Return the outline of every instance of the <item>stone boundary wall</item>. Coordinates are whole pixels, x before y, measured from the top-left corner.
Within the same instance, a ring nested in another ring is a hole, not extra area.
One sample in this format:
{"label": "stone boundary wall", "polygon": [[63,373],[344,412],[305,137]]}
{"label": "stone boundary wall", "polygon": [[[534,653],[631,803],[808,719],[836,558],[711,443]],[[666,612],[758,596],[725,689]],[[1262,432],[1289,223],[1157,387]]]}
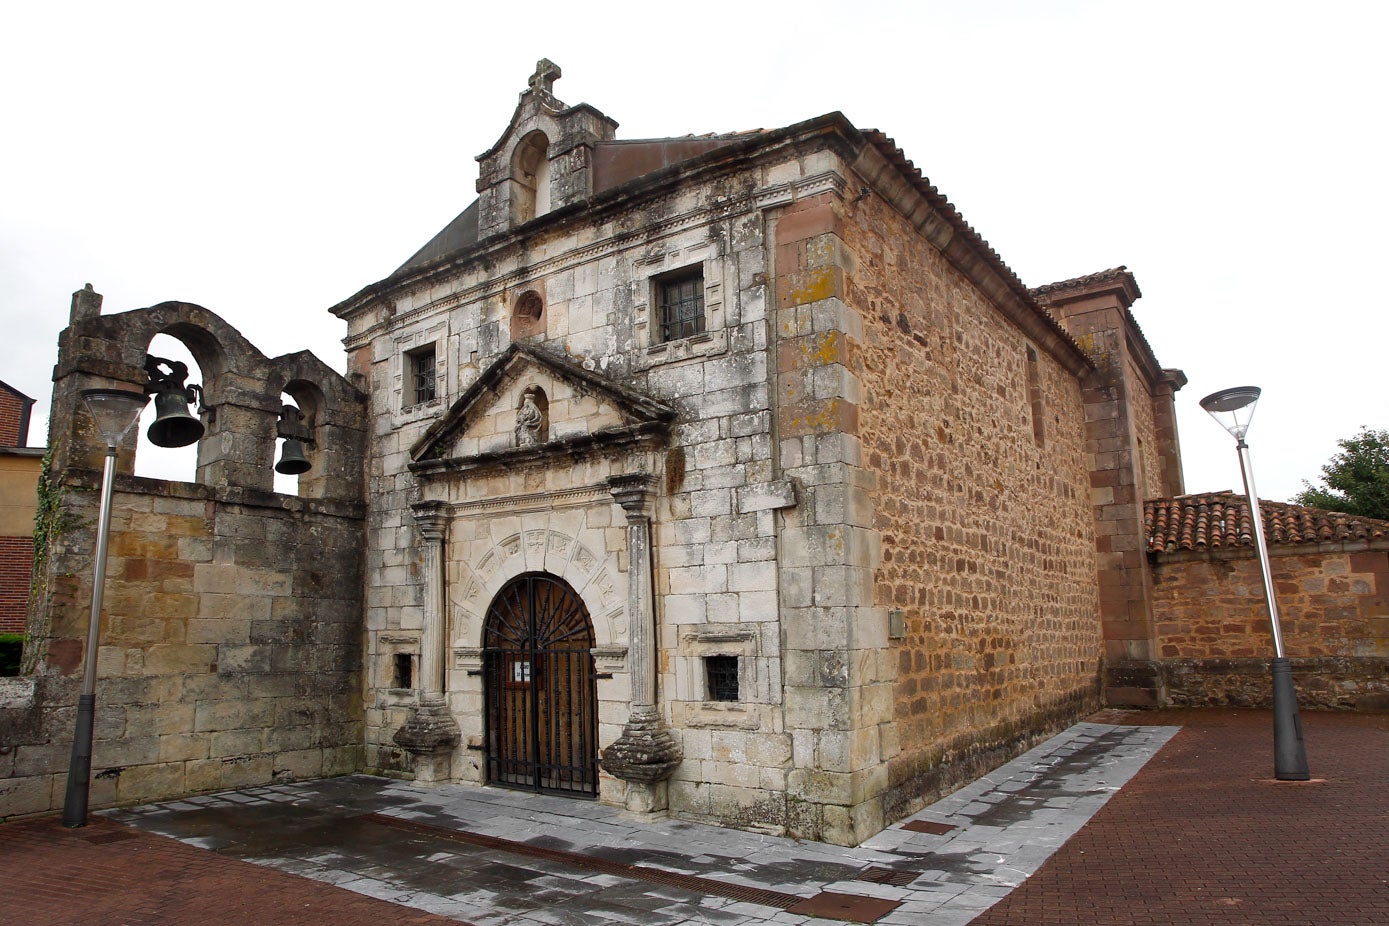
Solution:
{"label": "stone boundary wall", "polygon": [[[348,773],[361,767],[362,505],[119,475],[114,499],[98,675],[91,795],[93,808],[280,781]],[[0,818],[55,810],[63,806],[90,599],[100,473],[73,469],[62,486],[71,529],[63,533],[53,551],[48,620],[30,619],[31,643],[39,664],[34,675],[6,681],[0,696]]]}
{"label": "stone boundary wall", "polygon": [[[178,339],[193,357],[201,380],[195,484],[131,476],[145,431],[131,427],[117,447],[99,648],[90,805],[95,808],[277,781],[345,773],[360,768],[362,733],[361,672],[365,503],[362,491],[366,429],[361,391],[306,350],[269,359],[224,320],[201,306],[175,302],[103,316],[102,297],[90,285],[73,295],[68,326],[59,335],[49,433],[49,483],[56,494],[52,514],[45,517],[20,679],[0,690],[0,818],[56,810],[64,801],[92,598],[100,492],[106,445],[82,396],[91,387],[151,392],[149,346],[160,333]],[[273,492],[276,441],[286,394],[300,411],[311,470],[298,477],[296,496]]]}
{"label": "stone boundary wall", "polygon": [[[1270,553],[1286,654],[1290,658],[1301,705],[1329,709],[1389,709],[1389,543],[1359,543],[1272,547]],[[1271,702],[1269,663],[1273,650],[1258,561],[1252,549],[1153,554],[1154,602],[1160,658],[1145,666],[1117,666],[1117,672],[1147,673],[1166,686],[1166,704],[1185,706],[1221,705],[1268,706]]]}

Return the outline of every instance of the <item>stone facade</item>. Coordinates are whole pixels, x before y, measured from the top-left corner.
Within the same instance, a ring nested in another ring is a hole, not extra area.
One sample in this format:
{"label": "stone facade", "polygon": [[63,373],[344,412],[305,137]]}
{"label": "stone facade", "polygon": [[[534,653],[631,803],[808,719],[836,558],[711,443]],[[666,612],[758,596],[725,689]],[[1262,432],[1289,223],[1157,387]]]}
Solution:
{"label": "stone facade", "polygon": [[1075,348],[1052,354],[1005,316],[941,253],[918,238],[890,202],[872,197],[858,205],[850,220],[862,345],[857,356],[864,480],[874,491],[856,496],[872,502],[863,519],[882,547],[872,575],[873,604],[902,613],[906,636],[887,647],[878,642],[871,653],[898,665],[882,668],[886,712],[876,755],[888,768],[887,821],[915,809],[977,756],[988,763],[1002,743],[1012,749],[1022,731],[1039,730],[1098,703],[1094,529],[1086,487],[1085,424],[1078,371],[1089,371]]}
{"label": "stone facade", "polygon": [[[1142,413],[1123,412],[1146,442],[1147,469],[1170,481],[1176,431],[1160,434],[1161,400],[1180,384],[1120,363],[1121,389],[882,134],[861,132],[836,114],[768,133],[616,142],[613,122],[589,106],[567,107],[553,96],[554,67],[543,61],[499,142],[480,157],[479,199],[395,273],[333,309],[348,322],[350,367],[369,386],[371,427],[367,545],[366,766],[433,780],[497,782],[498,734],[519,691],[539,716],[542,665],[490,643],[511,589],[535,576],[572,591],[591,624],[597,798],[634,808],[842,843],[858,842],[940,790],[1099,702],[1095,510],[1093,464],[1102,451],[1135,505],[1140,484],[1132,454],[1098,448],[1097,413],[1140,396]],[[546,726],[516,760],[525,767],[553,734]],[[673,293],[682,288],[698,319],[674,318]],[[1127,313],[1107,320],[1120,339],[1136,328]],[[1138,512],[1128,544],[1141,559]],[[541,762],[528,786],[548,787]]]}
{"label": "stone facade", "polygon": [[[79,397],[83,388],[145,387],[144,353],[154,335],[167,332],[185,342],[202,369],[205,434],[197,447],[199,483],[168,482],[131,476],[138,437],[132,430],[118,456],[99,654],[91,803],[96,807],[224,788],[350,772],[361,766],[362,464],[365,433],[361,393],[306,352],[268,360],[218,317],[196,306],[174,303],[108,316],[100,316],[100,297],[89,289],[75,295],[71,325],[60,335],[51,431],[54,461],[50,476],[61,498],[28,628],[25,677],[4,680],[0,705],[0,816],[55,810],[63,799],[89,612],[102,459],[106,449]],[[315,469],[300,477],[298,498],[271,491],[276,421],[284,392],[294,397],[313,423]]]}

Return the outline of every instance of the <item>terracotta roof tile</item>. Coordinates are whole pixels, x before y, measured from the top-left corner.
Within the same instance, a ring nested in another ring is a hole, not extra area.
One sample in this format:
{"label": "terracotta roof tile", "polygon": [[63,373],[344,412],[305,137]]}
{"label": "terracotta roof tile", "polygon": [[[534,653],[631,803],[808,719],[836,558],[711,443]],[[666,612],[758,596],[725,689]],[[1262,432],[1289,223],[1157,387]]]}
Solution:
{"label": "terracotta roof tile", "polygon": [[[1247,497],[1229,491],[1151,500],[1144,503],[1144,518],[1147,549],[1151,552],[1205,551],[1227,547],[1254,547],[1254,533]],[[1279,502],[1259,500],[1266,537],[1270,545],[1389,541],[1389,522]]]}
{"label": "terracotta roof tile", "polygon": [[[1040,296],[1071,289],[1088,287],[1098,283],[1110,283],[1121,282],[1129,275],[1126,265],[1119,266],[1070,279],[1051,283],[1032,288],[1031,292],[1036,296]],[[1137,285],[1134,281],[1133,287],[1137,292]]]}

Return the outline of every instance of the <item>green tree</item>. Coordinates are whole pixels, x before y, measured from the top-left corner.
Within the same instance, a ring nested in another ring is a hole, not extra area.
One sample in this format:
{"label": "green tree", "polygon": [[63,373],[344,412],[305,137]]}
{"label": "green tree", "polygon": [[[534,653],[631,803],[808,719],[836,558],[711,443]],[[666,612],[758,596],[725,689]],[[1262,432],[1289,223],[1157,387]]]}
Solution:
{"label": "green tree", "polygon": [[1378,430],[1362,427],[1361,431],[1352,437],[1337,441],[1342,452],[1335,454],[1322,469],[1323,486],[1315,486],[1304,480],[1304,490],[1292,498],[1294,503],[1311,507],[1343,512],[1364,517],[1389,520],[1389,430]]}

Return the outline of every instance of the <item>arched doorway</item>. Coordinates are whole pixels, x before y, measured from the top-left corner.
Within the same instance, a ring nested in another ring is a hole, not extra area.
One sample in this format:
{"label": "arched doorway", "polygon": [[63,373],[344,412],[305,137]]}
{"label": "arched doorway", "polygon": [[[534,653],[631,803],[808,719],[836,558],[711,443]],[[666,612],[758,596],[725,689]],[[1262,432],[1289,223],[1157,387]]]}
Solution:
{"label": "arched doorway", "polygon": [[592,625],[582,599],[562,579],[543,573],[529,573],[512,580],[495,596],[487,614],[484,635],[484,678],[486,697],[486,762],[488,783],[521,789],[594,796],[597,792],[596,703]]}

